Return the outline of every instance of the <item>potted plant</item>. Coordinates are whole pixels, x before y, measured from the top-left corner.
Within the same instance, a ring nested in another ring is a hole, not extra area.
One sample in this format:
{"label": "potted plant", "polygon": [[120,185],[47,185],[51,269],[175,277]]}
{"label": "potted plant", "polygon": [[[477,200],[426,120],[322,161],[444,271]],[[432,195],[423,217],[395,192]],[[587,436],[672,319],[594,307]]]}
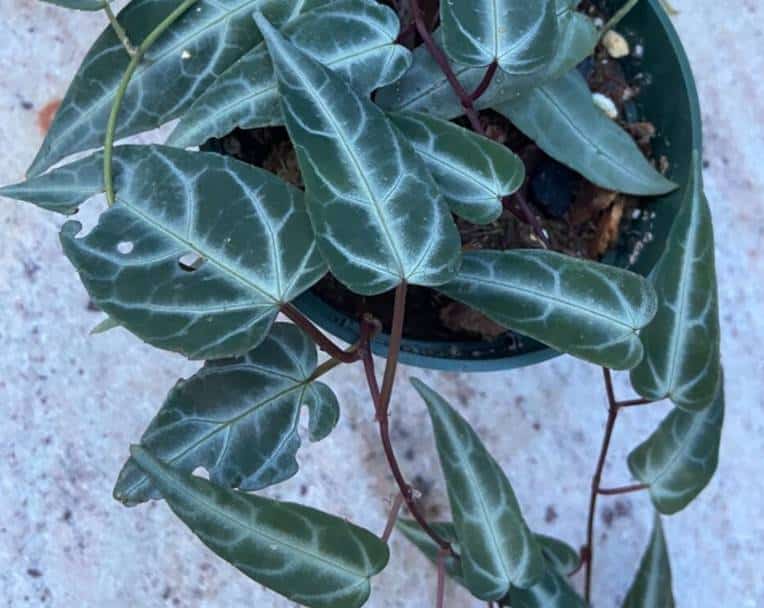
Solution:
{"label": "potted plant", "polygon": [[[673,606],[671,574],[660,517],[680,512],[705,488],[716,468],[724,411],[712,222],[702,183],[700,123],[692,76],[677,38],[658,0],[616,6],[570,0],[444,2],[353,0],[273,0],[242,2],[134,0],[117,16],[103,0],[57,0],[72,9],[104,11],[110,23],[83,62],[24,183],[0,189],[0,194],[68,215],[102,192],[109,205],[88,235],[75,220],[63,225],[60,242],[96,305],[108,315],[98,330],[121,326],[151,345],[206,362],[196,375],[175,385],[129,457],[116,483],[114,497],[130,507],[161,498],[209,548],[251,578],[300,604],[313,607],[358,607],[368,602],[372,578],[389,562],[388,540],[396,528],[433,560],[438,606],[444,606],[444,579],[448,575],[489,605],[563,607],[589,604],[594,560],[594,514],[598,496],[648,491],[656,510],[653,535],[624,606]],[[530,531],[508,477],[480,440],[458,411],[421,381],[414,383],[430,414],[451,507],[451,521],[428,521],[396,456],[390,435],[390,408],[398,364],[477,371],[527,365],[563,352],[602,367],[609,407],[605,435],[593,478],[585,541],[580,551]],[[369,392],[381,445],[400,493],[381,536],[306,506],[272,500],[256,493],[297,474],[298,418],[303,406],[310,411],[310,440],[326,439],[340,416],[339,400],[321,378],[341,365],[357,365]],[[605,489],[601,477],[619,411],[669,399],[676,409],[628,459],[636,483]],[[179,118],[165,145],[114,145],[117,139],[152,129]],[[610,370],[628,370],[638,399],[618,399]],[[380,383],[372,355],[387,357]],[[353,345],[343,349],[319,325]],[[86,151],[84,158],[54,166],[71,155]],[[583,595],[572,577],[583,570]],[[201,466],[210,479],[192,475]],[[398,519],[404,505],[412,519]]]}

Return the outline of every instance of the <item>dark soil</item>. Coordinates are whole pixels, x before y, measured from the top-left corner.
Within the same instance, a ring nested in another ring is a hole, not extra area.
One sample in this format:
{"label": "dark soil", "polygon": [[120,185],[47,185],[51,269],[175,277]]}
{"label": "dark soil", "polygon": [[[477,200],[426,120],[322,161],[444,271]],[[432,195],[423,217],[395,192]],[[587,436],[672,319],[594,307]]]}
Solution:
{"label": "dark soil", "polygon": [[[512,149],[525,162],[527,178],[519,193],[527,200],[549,237],[549,248],[568,255],[598,261],[621,241],[623,219],[645,204],[644,200],[599,188],[549,157],[502,116],[491,110],[480,113],[488,136]],[[478,313],[429,288],[410,286],[408,293],[404,336],[409,339],[431,341],[470,341],[493,340],[507,331]],[[280,127],[248,130],[239,129],[218,141],[210,143],[209,147],[274,173],[295,186],[303,187],[295,152],[285,129]],[[530,228],[507,210],[496,222],[481,227],[455,217],[461,235],[464,250],[535,248],[542,246]],[[329,274],[312,289],[315,294],[336,309],[358,319],[368,312],[382,322],[387,333],[391,327],[394,292],[372,297],[360,296],[349,291]],[[594,92],[601,92],[615,101],[622,115],[629,115],[627,104],[639,94],[638,88],[627,81],[621,66],[601,48],[579,67]],[[653,158],[650,142],[655,135],[654,125],[644,122],[622,123],[648,157]],[[590,14],[594,9],[585,5]]]}

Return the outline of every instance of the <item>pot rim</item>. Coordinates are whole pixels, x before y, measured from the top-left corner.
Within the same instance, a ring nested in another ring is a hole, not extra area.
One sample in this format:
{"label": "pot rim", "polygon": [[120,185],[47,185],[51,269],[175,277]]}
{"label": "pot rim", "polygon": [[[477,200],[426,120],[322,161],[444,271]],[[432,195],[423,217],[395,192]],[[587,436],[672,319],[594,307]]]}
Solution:
{"label": "pot rim", "polygon": [[[530,366],[559,357],[562,353],[521,336],[489,343],[484,341],[455,342],[409,340],[404,337],[399,357],[400,364],[426,369],[456,372],[494,372]],[[702,124],[699,99],[690,63],[680,38],[669,16],[660,4],[660,0],[648,0],[649,9],[655,14],[672,49],[682,76],[682,86],[686,92],[690,111],[688,118],[691,126],[691,150],[702,150]],[[295,305],[321,328],[348,343],[357,341],[360,329],[358,322],[329,305],[311,292],[306,292],[295,301]],[[495,357],[490,356],[491,351],[506,352],[507,342],[511,339],[527,340],[531,345],[525,352]],[[380,334],[372,343],[372,349],[375,355],[386,358],[389,350],[389,334]],[[457,354],[471,351],[479,351],[485,358],[460,358]],[[448,351],[455,352],[457,356],[443,356]]]}

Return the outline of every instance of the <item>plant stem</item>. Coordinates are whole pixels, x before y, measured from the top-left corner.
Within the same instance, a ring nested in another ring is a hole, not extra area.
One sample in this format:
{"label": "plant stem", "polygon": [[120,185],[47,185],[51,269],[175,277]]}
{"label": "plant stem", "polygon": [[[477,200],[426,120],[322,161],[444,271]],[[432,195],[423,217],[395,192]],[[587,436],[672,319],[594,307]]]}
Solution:
{"label": "plant stem", "polygon": [[640,406],[653,404],[655,401],[648,399],[635,399],[633,400],[622,401],[618,403],[619,408],[623,408]]}
{"label": "plant stem", "polygon": [[127,53],[132,57],[137,53],[137,49],[132,44],[129,39],[125,30],[119,22],[111,8],[108,0],[104,0],[103,9],[116,35],[124,47]]}
{"label": "plant stem", "polygon": [[628,14],[636,5],[640,0],[628,0],[611,18],[604,26],[601,32],[601,36],[603,36],[609,31],[616,27]]}
{"label": "plant stem", "polygon": [[404,502],[403,496],[399,493],[397,493],[388,517],[385,529],[381,537],[384,543],[388,543],[393,531],[398,518],[399,514]]}
{"label": "plant stem", "polygon": [[358,346],[346,351],[343,350],[324,334],[290,302],[281,306],[281,312],[294,323],[300,327],[308,336],[310,336],[320,349],[334,359],[338,360],[342,363],[352,363],[360,359],[359,350]]}
{"label": "plant stem", "polygon": [[604,377],[608,400],[608,416],[603,440],[594,476],[592,480],[589,505],[585,551],[584,560],[585,558],[585,600],[589,603],[591,595],[592,574],[594,551],[594,527],[597,499],[599,492],[601,480],[618,414],[619,409],[614,392],[611,372],[608,368],[603,368]]}
{"label": "plant stem", "polygon": [[416,28],[426,47],[431,55],[445,75],[449,83],[457,95],[474,130],[479,133],[485,134],[471,95],[465,89],[455,74],[444,51],[437,45],[425,23],[419,0],[411,0],[411,8]]}
{"label": "plant stem", "polygon": [[382,413],[387,417],[388,410],[396,375],[402,339],[403,329],[405,317],[406,299],[408,288],[406,281],[402,281],[396,289],[392,325],[386,366],[385,367],[380,399]]}
{"label": "plant stem", "polygon": [[635,484],[631,485],[614,488],[606,488],[608,489],[600,488],[598,490],[599,495],[606,495],[610,496],[631,493],[645,490],[649,488],[649,485],[645,484]]}
{"label": "plant stem", "polygon": [[443,550],[438,552],[437,563],[437,577],[436,600],[436,608],[443,608],[444,604],[445,592],[445,559],[447,552]]}
{"label": "plant stem", "polygon": [[470,96],[473,103],[480,99],[487,90],[492,82],[498,68],[498,62],[494,61],[489,67],[485,74],[483,79],[476,89]]}
{"label": "plant stem", "polygon": [[367,340],[360,350],[369,389],[375,409],[375,413],[378,424],[382,446],[388,465],[402,497],[412,516],[429,537],[445,551],[458,558],[449,542],[442,538],[430,527],[416,502],[413,489],[406,480],[401,470],[394,451],[390,437],[389,426],[389,417],[382,406],[381,394],[375,372],[372,354]]}
{"label": "plant stem", "polygon": [[107,125],[104,146],[104,164],[103,168],[105,191],[108,204],[112,206],[115,202],[112,161],[117,118],[130,81],[147,51],[161,37],[163,33],[177,21],[198,0],[185,0],[168,15],[143,41],[136,50],[118,86]]}

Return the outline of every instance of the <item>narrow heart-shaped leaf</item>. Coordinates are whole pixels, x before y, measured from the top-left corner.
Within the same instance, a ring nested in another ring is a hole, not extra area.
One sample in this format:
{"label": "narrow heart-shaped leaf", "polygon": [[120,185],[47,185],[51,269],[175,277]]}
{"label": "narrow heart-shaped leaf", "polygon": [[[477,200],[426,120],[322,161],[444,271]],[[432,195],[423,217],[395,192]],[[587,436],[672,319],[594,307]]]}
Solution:
{"label": "narrow heart-shaped leaf", "polygon": [[[142,437],[141,444],[168,465],[179,471],[189,473],[202,466],[208,471],[212,482],[225,487],[235,487],[249,491],[258,490],[288,479],[297,473],[298,465],[295,457],[301,444],[298,428],[299,416],[303,405],[311,414],[310,439],[318,442],[332,431],[339,417],[339,407],[334,393],[325,384],[311,381],[317,360],[315,344],[294,325],[276,324],[271,333],[259,347],[244,357],[209,363],[189,380],[178,382]],[[130,458],[121,472],[114,491],[114,497],[129,506],[160,497],[146,476]]]}
{"label": "narrow heart-shaped leaf", "polygon": [[[181,115],[191,104],[224,70],[262,39],[250,20],[255,7],[263,12],[280,24],[331,0],[200,0],[157,40],[134,74],[125,95],[117,124],[117,137],[124,137],[155,128]],[[72,82],[28,174],[38,175],[60,160],[74,153],[100,147],[103,143],[107,122],[117,89],[131,58],[110,25],[90,49]],[[136,47],[146,38],[154,28],[178,6],[177,0],[132,0],[117,18]]]}
{"label": "narrow heart-shaped leaf", "polygon": [[325,274],[326,267],[318,252],[301,193],[267,172],[219,155],[185,151],[161,146],[126,146],[115,149],[116,204],[100,216],[98,224],[87,236],[76,238],[82,227],[78,222],[67,222],[60,233],[65,253],[77,269],[95,305],[145,341],[157,347],[180,352],[194,359],[211,359],[244,354],[264,339],[281,306],[307,290]]}
{"label": "narrow heart-shaped leaf", "polygon": [[567,577],[569,573],[562,574],[549,568],[541,582],[528,589],[512,588],[509,593],[507,602],[501,601],[500,605],[515,608],[586,608],[587,604],[575,591],[568,582]]}
{"label": "narrow heart-shaped leaf", "polygon": [[47,3],[52,4],[66,8],[85,11],[95,11],[103,9],[104,5],[109,3],[112,0],[41,0]]}
{"label": "narrow heart-shaped leaf", "polygon": [[637,332],[652,320],[657,306],[655,293],[647,280],[628,271],[547,251],[531,250],[503,251],[473,251],[465,254],[462,268],[456,279],[438,289],[450,297],[478,310],[503,326],[533,338],[558,350],[612,369],[631,369],[642,360],[643,348]]}
{"label": "narrow heart-shaped leaf", "polygon": [[276,71],[289,134],[296,147],[307,192],[307,203],[320,248],[336,278],[356,293],[371,295],[390,290],[403,281],[419,285],[439,285],[452,278],[459,266],[461,252],[458,232],[439,190],[414,150],[374,104],[354,91],[346,81],[292,45],[258,13],[256,18],[266,40]]}
{"label": "narrow heart-shaped leaf", "polygon": [[664,534],[660,517],[656,513],[654,527],[649,546],[641,561],[636,577],[623,604],[623,608],[675,608],[675,603],[672,588],[672,575],[669,557]]}
{"label": "narrow heart-shaped leaf", "polygon": [[658,172],[647,160],[629,135],[594,105],[587,83],[577,70],[572,70],[565,76],[513,99],[494,105],[495,109],[506,117],[526,135],[535,141],[543,151],[560,162],[569,166],[594,183],[604,188],[641,196],[666,194],[677,186]]}
{"label": "narrow heart-shaped leaf", "polygon": [[34,204],[41,208],[66,215],[71,215],[77,212],[80,205],[95,195],[104,192],[103,171],[103,155],[95,154],[58,168],[47,174],[30,178],[24,182],[0,188],[0,195]]}
{"label": "narrow heart-shaped leaf", "polygon": [[503,211],[502,198],[512,194],[522,185],[525,177],[524,163],[508,148],[453,123],[422,114],[408,113],[394,113],[389,116],[398,129],[403,133],[423,160],[445,197],[452,211],[467,220],[477,224],[487,224],[496,220]]}
{"label": "narrow heart-shaped leaf", "polygon": [[546,566],[538,544],[525,523],[516,497],[506,476],[469,425],[445,400],[420,381],[413,379],[413,384],[426,403],[431,417],[441,464],[446,482],[459,548],[465,584],[476,597],[489,601],[499,600],[507,594],[511,585],[530,587],[542,578]]}
{"label": "narrow heart-shaped leaf", "polygon": [[473,0],[469,2],[442,2],[441,9],[444,49],[452,60],[470,66],[486,66],[496,61],[503,71],[511,75],[529,76],[543,73],[549,62],[555,55],[558,43],[558,26],[555,0]]}
{"label": "narrow heart-shaped leaf", "polygon": [[143,470],[179,518],[213,551],[252,579],[297,603],[312,608],[358,608],[366,602],[370,594],[370,578],[384,569],[390,556],[387,545],[371,533],[344,520],[301,505],[276,501],[219,487],[203,479],[181,473],[167,466],[139,445],[131,449],[133,459]]}
{"label": "narrow heart-shaped leaf", "polygon": [[703,191],[701,158],[695,153],[692,182],[682,206],[676,217],[663,254],[650,277],[658,295],[659,305],[655,320],[641,333],[646,352],[645,360],[631,372],[631,381],[636,391],[646,398],[658,400],[668,397],[678,406],[689,411],[696,411],[707,407],[717,394],[721,376],[719,311],[714,249],[714,235],[709,205]]}
{"label": "narrow heart-shaped leaf", "polygon": [[724,389],[722,385],[713,404],[702,411],[694,413],[675,408],[649,438],[629,455],[629,467],[635,478],[648,485],[652,501],[661,513],[671,515],[683,509],[702,492],[714,475],[717,467],[725,407]]}
{"label": "narrow heart-shaped leaf", "polygon": [[[368,95],[376,88],[394,82],[402,76],[411,64],[411,53],[404,47],[396,43],[400,27],[397,15],[388,7],[372,1],[343,0],[301,16],[281,29],[295,46],[345,78],[360,95]],[[214,82],[183,116],[168,140],[168,144],[183,147],[198,145],[212,137],[220,137],[230,132],[236,127],[247,128],[280,125],[284,122],[273,66],[265,44],[261,44],[241,58]]]}
{"label": "narrow heart-shaped leaf", "polygon": [[[527,590],[512,587],[507,597],[499,601],[499,605],[509,605],[510,599],[512,607],[541,608],[584,608],[585,604],[567,582],[567,578],[578,566],[580,558],[576,551],[565,543],[554,538],[541,535],[535,535],[547,564],[547,570],[542,581]],[[397,527],[430,561],[436,564],[439,558],[439,548],[414,520],[399,520]],[[459,546],[454,525],[449,522],[437,522],[429,524],[440,537],[452,543],[459,553]],[[460,561],[452,556],[446,556],[444,564],[448,575],[460,585],[466,587]]]}
{"label": "narrow heart-shaped leaf", "polygon": [[[475,104],[478,109],[485,109],[517,97],[523,92],[564,75],[590,54],[599,39],[599,33],[591,20],[577,11],[569,0],[557,0],[557,16],[560,42],[556,55],[552,58],[544,73],[526,82],[500,70],[496,74],[490,86]],[[424,45],[414,49],[412,67],[399,81],[380,90],[375,100],[381,107],[393,111],[413,111],[427,113],[446,119],[452,119],[464,114],[464,109],[441,69]],[[454,72],[467,91],[475,91],[486,73],[486,67],[475,67],[451,62]],[[443,46],[443,29],[439,28],[433,36],[439,45]]]}

